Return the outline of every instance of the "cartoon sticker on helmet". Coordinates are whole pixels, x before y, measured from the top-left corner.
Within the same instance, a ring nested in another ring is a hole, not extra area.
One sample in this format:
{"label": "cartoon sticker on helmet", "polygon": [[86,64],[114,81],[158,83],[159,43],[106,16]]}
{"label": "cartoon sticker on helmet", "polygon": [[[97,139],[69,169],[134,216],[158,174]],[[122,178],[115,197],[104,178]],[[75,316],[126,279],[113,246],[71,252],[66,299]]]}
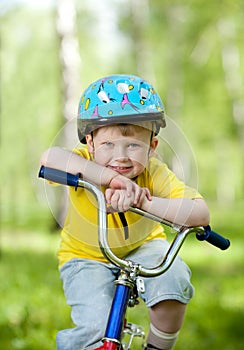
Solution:
{"label": "cartoon sticker on helmet", "polygon": [[149,94],[147,89],[143,88],[141,88],[139,92],[140,95],[143,100],[148,98],[148,96]]}
{"label": "cartoon sticker on helmet", "polygon": [[[107,80],[105,79],[104,78],[99,86],[98,90],[97,95],[101,102],[106,103],[108,103],[112,101],[112,102],[117,101],[113,98],[109,96],[111,95],[105,91],[104,88],[104,82]],[[107,82],[111,84],[114,81],[110,80]]]}
{"label": "cartoon sticker on helmet", "polygon": [[93,112],[91,116],[93,118],[100,117],[98,110],[98,105],[96,105]]}
{"label": "cartoon sticker on helmet", "polygon": [[90,102],[90,98],[87,98],[86,103],[85,101],[84,109],[87,110],[88,110]]}
{"label": "cartoon sticker on helmet", "polygon": [[134,104],[130,102],[128,98],[128,94],[126,92],[123,96],[121,103],[121,106],[123,110],[127,104],[129,105],[137,111],[139,110]]}
{"label": "cartoon sticker on helmet", "polygon": [[98,94],[97,94],[100,100],[105,103],[109,103],[110,101],[109,97],[104,90],[98,91]]}
{"label": "cartoon sticker on helmet", "polygon": [[134,88],[134,86],[133,85],[129,85],[126,83],[121,83],[121,82],[117,84],[117,89],[119,93],[128,93],[130,90]]}

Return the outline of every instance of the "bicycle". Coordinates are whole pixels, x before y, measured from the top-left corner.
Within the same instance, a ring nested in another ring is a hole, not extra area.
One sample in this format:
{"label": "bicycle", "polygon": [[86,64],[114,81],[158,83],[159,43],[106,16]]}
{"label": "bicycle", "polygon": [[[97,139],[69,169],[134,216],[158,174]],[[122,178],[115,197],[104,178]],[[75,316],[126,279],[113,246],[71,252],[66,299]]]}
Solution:
{"label": "bicycle", "polygon": [[[211,226],[201,227],[182,227],[136,208],[132,207],[128,210],[147,217],[171,228],[176,232],[175,238],[170,245],[167,252],[159,265],[152,268],[146,268],[137,263],[117,257],[112,251],[108,243],[107,230],[107,211],[105,199],[103,194],[98,187],[80,178],[79,174],[74,175],[54,169],[41,166],[39,173],[39,177],[64,185],[72,186],[76,188],[80,187],[89,190],[96,198],[98,205],[98,238],[99,246],[103,254],[109,261],[120,269],[120,274],[118,278],[115,282],[116,287],[104,336],[102,340],[103,346],[93,349],[96,350],[130,350],[134,337],[140,337],[142,341],[142,348],[145,348],[145,333],[141,326],[128,322],[125,317],[127,306],[132,307],[138,304],[138,290],[143,294],[144,288],[144,283],[142,277],[154,277],[164,273],[171,266],[186,238],[190,233],[195,233],[197,239],[201,241],[205,240],[215,246],[223,250],[227,249],[230,245],[230,241],[219,234],[211,230]],[[123,339],[126,334],[130,335],[127,343]]]}

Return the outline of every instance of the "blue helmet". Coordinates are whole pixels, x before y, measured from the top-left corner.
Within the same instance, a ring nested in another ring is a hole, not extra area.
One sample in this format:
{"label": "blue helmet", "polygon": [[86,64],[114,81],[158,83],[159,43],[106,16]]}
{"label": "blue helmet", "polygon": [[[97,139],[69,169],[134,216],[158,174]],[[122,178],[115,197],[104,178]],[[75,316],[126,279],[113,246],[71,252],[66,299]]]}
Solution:
{"label": "blue helmet", "polygon": [[89,85],[80,98],[78,114],[78,134],[81,142],[85,143],[85,136],[101,126],[105,126],[111,124],[136,124],[145,121],[151,121],[156,123],[156,135],[160,128],[166,126],[164,115],[164,108],[161,99],[153,87],[147,82],[139,77],[132,75],[124,75],[113,75],[102,78]]}

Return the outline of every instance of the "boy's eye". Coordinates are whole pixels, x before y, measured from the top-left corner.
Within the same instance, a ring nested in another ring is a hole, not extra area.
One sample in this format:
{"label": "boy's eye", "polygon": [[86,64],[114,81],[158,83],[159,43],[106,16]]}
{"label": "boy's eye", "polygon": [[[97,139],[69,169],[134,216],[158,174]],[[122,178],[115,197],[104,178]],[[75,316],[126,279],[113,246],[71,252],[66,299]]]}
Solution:
{"label": "boy's eye", "polygon": [[113,143],[108,141],[104,143],[106,146],[110,147],[114,144]]}
{"label": "boy's eye", "polygon": [[132,143],[128,145],[130,146],[128,147],[134,148],[138,147],[138,144]]}

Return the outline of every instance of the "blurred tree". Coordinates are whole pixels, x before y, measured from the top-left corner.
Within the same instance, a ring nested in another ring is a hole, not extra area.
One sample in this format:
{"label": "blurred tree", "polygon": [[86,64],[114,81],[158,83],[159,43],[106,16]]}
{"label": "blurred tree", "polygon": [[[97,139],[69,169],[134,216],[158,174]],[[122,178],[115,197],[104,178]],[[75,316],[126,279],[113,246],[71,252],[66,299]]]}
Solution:
{"label": "blurred tree", "polygon": [[[129,3],[130,7],[131,25],[130,32],[132,45],[131,50],[136,71],[139,75],[151,80],[152,82],[155,78],[152,57],[152,53],[148,42],[146,33],[149,19],[149,0],[134,0]],[[140,11],[137,9],[140,8]]]}
{"label": "blurred tree", "polygon": [[37,216],[40,216],[40,203],[37,203],[36,196],[41,195],[36,190],[37,179],[38,164],[39,156],[44,148],[44,144],[48,145],[57,127],[57,117],[59,110],[59,94],[56,85],[59,73],[54,22],[53,11],[35,12],[23,7],[18,7],[12,9],[1,16],[1,137],[1,176],[3,185],[1,190],[2,194],[1,204],[2,210],[1,220],[21,225],[29,221],[33,222]]}
{"label": "blurred tree", "polygon": [[[63,93],[63,120],[59,123],[62,127],[62,131],[60,134],[59,140],[60,144],[70,149],[74,148],[74,139],[77,132],[73,127],[76,123],[74,125],[74,118],[76,121],[77,106],[80,90],[80,81],[81,77],[80,72],[80,61],[81,63],[78,36],[77,38],[76,11],[75,5],[73,0],[58,0],[57,5],[57,31],[60,41],[60,46],[59,55],[62,74],[62,85],[61,90]],[[55,215],[58,223],[62,226],[66,213],[68,200],[67,199],[67,188],[63,188],[61,193],[56,192],[62,197],[57,202],[57,212]]]}
{"label": "blurred tree", "polygon": [[[73,0],[57,0],[57,30],[60,40],[60,47],[59,54],[62,71],[62,80],[63,102],[63,116],[65,119],[65,123],[71,120],[76,116],[77,108],[77,101],[79,97],[80,89],[80,64],[81,60],[80,56],[79,43],[77,35],[76,14],[76,8]],[[69,145],[70,135],[64,134],[65,139],[63,143]]]}
{"label": "blurred tree", "polygon": [[243,158],[244,160],[244,93],[243,89],[244,85],[241,69],[241,55],[240,50],[238,46],[237,36],[237,32],[236,24],[232,16],[225,18],[221,18],[217,24],[218,31],[220,39],[221,57],[225,80],[226,89],[228,93],[231,105],[232,105],[232,112],[233,120],[236,126],[237,135],[238,135],[242,151]]}
{"label": "blurred tree", "polygon": [[[236,135],[240,145],[240,150],[242,154],[242,162],[244,159],[244,101],[243,80],[240,67],[241,59],[240,51],[237,42],[236,24],[232,17],[229,16],[220,18],[217,24],[217,28],[219,36],[221,57],[225,85],[228,97],[234,125],[233,130]],[[217,187],[218,198],[222,201],[227,201],[234,204],[235,196],[235,186],[226,186],[227,181],[231,184],[234,184],[233,173],[232,171],[225,172],[222,164],[227,163],[228,161],[229,151],[224,152],[225,156],[220,157],[221,163],[218,167],[224,171],[219,172],[219,177]],[[219,141],[220,143],[221,153],[223,149],[223,145],[226,149],[228,146],[225,141]]]}

